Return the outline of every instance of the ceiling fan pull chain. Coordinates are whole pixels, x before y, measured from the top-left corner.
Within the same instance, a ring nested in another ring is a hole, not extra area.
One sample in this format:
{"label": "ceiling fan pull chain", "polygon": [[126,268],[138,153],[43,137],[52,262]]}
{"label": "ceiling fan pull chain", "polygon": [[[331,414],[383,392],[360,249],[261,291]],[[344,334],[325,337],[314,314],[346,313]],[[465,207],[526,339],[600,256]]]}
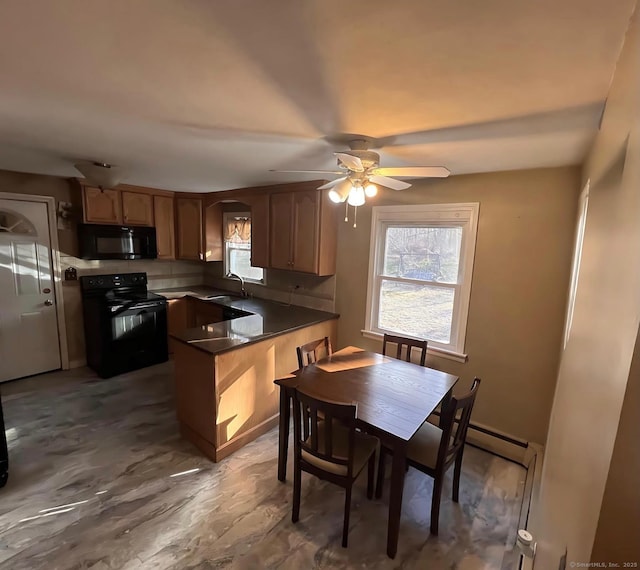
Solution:
{"label": "ceiling fan pull chain", "polygon": [[349,205],[347,201],[345,204],[345,217],[344,221],[347,222],[348,222],[348,209]]}
{"label": "ceiling fan pull chain", "polygon": [[354,206],[354,221],[353,228],[356,228],[357,226],[357,206]]}

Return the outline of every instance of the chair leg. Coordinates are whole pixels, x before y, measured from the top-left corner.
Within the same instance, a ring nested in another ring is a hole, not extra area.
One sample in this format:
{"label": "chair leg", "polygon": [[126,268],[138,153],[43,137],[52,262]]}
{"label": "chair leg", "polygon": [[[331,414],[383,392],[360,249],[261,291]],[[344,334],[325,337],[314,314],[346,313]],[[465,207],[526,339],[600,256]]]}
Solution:
{"label": "chair leg", "polygon": [[440,505],[444,478],[444,474],[434,477],[434,484],[432,497],[431,516],[431,522],[430,526],[431,534],[438,535],[438,529]]}
{"label": "chair leg", "polygon": [[453,487],[452,496],[452,500],[457,503],[459,500],[459,487],[461,471],[463,455],[464,448],[461,448],[456,458],[454,468]]}
{"label": "chair leg", "polygon": [[349,523],[351,504],[351,497],[352,485],[349,485],[346,489],[345,505],[344,518],[343,531],[342,546],[346,548],[348,545],[348,541]]}
{"label": "chair leg", "polygon": [[295,524],[299,519],[300,506],[301,496],[301,471],[298,460],[294,460],[294,479],[293,498],[292,521]]}
{"label": "chair leg", "polygon": [[370,501],[373,498],[374,492],[375,466],[376,468],[376,455],[374,452],[369,459],[368,464],[368,470],[367,493],[367,497]]}
{"label": "chair leg", "polygon": [[377,499],[381,498],[383,494],[383,490],[385,475],[385,463],[386,455],[384,447],[380,447],[380,451],[378,465],[378,473],[377,478],[376,491],[375,495]]}

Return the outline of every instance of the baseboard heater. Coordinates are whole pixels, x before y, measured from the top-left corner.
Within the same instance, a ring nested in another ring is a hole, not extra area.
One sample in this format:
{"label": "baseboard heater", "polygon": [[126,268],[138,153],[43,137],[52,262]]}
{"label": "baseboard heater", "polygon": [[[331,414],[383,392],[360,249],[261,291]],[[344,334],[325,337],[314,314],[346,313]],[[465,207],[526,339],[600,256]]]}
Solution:
{"label": "baseboard heater", "polygon": [[[528,442],[500,432],[486,426],[480,425],[473,422],[469,422],[469,430],[475,431],[479,435],[468,434],[467,439],[467,443],[485,450],[509,460],[514,461],[526,467],[528,460],[529,443]],[[440,412],[436,410],[432,415],[440,418]],[[459,424],[459,420],[457,417],[454,421]]]}

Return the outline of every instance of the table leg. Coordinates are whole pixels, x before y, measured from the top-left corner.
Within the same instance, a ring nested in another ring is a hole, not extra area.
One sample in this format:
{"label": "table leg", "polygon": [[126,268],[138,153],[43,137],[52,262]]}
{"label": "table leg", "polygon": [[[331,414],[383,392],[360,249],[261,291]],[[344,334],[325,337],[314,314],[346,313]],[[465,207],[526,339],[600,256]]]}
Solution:
{"label": "table leg", "polygon": [[441,401],[440,408],[440,414],[438,422],[440,428],[443,428],[444,413],[443,413],[446,408],[449,404],[452,398],[453,388],[451,388],[444,397]]}
{"label": "table leg", "polygon": [[406,467],[406,442],[402,441],[396,441],[393,450],[393,455],[390,492],[388,531],[387,553],[390,558],[395,558],[397,550],[401,513],[404,482]]}
{"label": "table leg", "polygon": [[284,387],[280,385],[280,404],[279,427],[279,440],[278,463],[278,480],[284,482],[286,478],[286,473],[288,448],[290,417],[290,400],[288,390]]}

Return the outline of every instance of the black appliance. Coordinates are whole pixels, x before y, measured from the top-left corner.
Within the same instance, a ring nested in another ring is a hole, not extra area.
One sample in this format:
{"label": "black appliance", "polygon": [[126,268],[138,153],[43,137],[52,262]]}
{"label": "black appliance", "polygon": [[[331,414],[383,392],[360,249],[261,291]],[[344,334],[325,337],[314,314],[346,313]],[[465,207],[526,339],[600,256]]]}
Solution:
{"label": "black appliance", "polygon": [[152,227],[144,227],[113,225],[78,224],[78,234],[80,257],[84,259],[118,259],[122,260],[145,259],[153,259],[157,258],[156,228]]}
{"label": "black appliance", "polygon": [[80,280],[83,308],[87,361],[88,365],[104,379],[122,373],[166,361],[168,357],[167,334],[167,306],[165,298],[147,291],[147,280],[146,273],[119,274],[82,276]]}
{"label": "black appliance", "polygon": [[0,427],[1,431],[0,438],[0,487],[4,487],[8,479],[9,471],[8,473],[9,461],[7,444],[1,396],[0,398]]}

